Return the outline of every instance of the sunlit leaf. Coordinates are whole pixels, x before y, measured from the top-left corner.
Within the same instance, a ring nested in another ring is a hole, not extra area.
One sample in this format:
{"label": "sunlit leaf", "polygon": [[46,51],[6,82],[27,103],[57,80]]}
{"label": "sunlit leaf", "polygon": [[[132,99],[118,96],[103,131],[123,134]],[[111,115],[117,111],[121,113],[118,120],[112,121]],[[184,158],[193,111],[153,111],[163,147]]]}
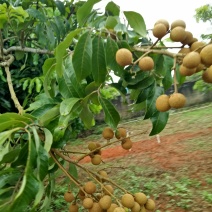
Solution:
{"label": "sunlit leaf", "polygon": [[78,98],[67,98],[69,99],[65,99],[61,102],[60,107],[60,114],[63,116],[65,116],[69,114],[76,103],[80,101],[80,99]]}

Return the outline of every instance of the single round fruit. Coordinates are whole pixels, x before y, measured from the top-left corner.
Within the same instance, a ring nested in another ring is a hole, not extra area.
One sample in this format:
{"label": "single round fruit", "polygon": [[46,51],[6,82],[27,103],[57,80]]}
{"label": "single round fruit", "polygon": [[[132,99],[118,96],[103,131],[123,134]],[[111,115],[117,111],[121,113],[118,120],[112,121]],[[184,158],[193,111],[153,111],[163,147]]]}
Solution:
{"label": "single round fruit", "polygon": [[72,202],[75,198],[72,192],[68,191],[69,192],[65,192],[64,197],[65,201],[68,202]]}
{"label": "single round fruit", "polygon": [[172,95],[171,93],[169,100],[169,104],[171,107],[176,109],[181,108],[185,105],[186,101],[186,98],[183,94],[179,93],[173,93]]}
{"label": "single round fruit", "polygon": [[193,75],[196,71],[196,68],[188,68],[183,65],[180,65],[179,71],[180,73],[180,75],[185,76],[189,76]]}
{"label": "single round fruit", "polygon": [[123,149],[128,150],[132,148],[133,143],[130,138],[125,138],[124,140],[123,138],[121,145]]}
{"label": "single round fruit", "polygon": [[124,208],[120,207],[116,207],[118,208],[115,208],[113,212],[126,212]]}
{"label": "single round fruit", "polygon": [[97,147],[96,142],[89,142],[88,145],[88,149],[91,151],[95,150]]}
{"label": "single round fruit", "polygon": [[167,20],[163,19],[159,19],[159,20],[155,22],[154,26],[160,23],[164,24],[166,27],[166,31],[170,30],[169,29],[169,22]]}
{"label": "single round fruit", "polygon": [[174,29],[174,28],[179,26],[185,29],[186,28],[186,24],[185,21],[178,19],[180,20],[176,20],[171,23],[171,30]]}
{"label": "single round fruit", "polygon": [[167,111],[171,108],[169,104],[169,96],[165,94],[161,95],[156,99],[156,109],[161,112],[163,112]]}
{"label": "single round fruit", "polygon": [[146,212],[146,210],[144,206],[142,206],[140,212]]}
{"label": "single round fruit", "polygon": [[203,48],[204,48],[205,44],[206,43],[199,41],[197,41],[193,43],[192,44],[190,47],[191,51],[195,51],[200,53]]}
{"label": "single round fruit", "polygon": [[144,71],[149,71],[153,69],[154,67],[154,62],[152,58],[148,56],[146,56],[144,57],[139,60],[139,64],[138,64],[140,69]]}
{"label": "single round fruit", "polygon": [[105,185],[104,184],[103,191],[105,195],[110,195],[114,193],[114,191],[113,187],[109,184]]}
{"label": "single round fruit", "polygon": [[94,165],[98,165],[102,162],[101,157],[101,155],[97,154],[96,154],[95,155],[91,157],[91,163]]}
{"label": "single round fruit", "polygon": [[88,181],[90,182],[87,182],[84,184],[84,188],[85,192],[89,194],[93,194],[96,190],[96,186],[92,181]]}
{"label": "single round fruit", "polygon": [[152,199],[148,199],[145,205],[145,208],[148,210],[154,210],[155,208],[155,203]]}
{"label": "single round fruit", "polygon": [[192,51],[189,49],[191,48],[181,48],[179,52],[177,53],[187,54]]}
{"label": "single round fruit", "polygon": [[167,30],[166,26],[162,23],[159,23],[155,25],[152,31],[154,36],[159,39],[160,39],[166,35]]}
{"label": "single round fruit", "polygon": [[85,209],[89,209],[93,207],[93,199],[88,197],[84,199],[82,203],[82,204]]}
{"label": "single round fruit", "polygon": [[184,40],[180,42],[185,45],[188,44],[188,45],[192,43],[193,39],[193,34],[191,32],[187,31],[184,32],[186,32],[186,36]]}
{"label": "single round fruit", "polygon": [[179,26],[175,27],[175,28],[171,30],[170,35],[170,39],[175,42],[182,42],[186,37],[186,33],[185,29],[180,26]]}
{"label": "single round fruit", "polygon": [[126,138],[127,136],[127,130],[125,128],[121,127],[119,128],[115,131],[115,137],[118,139],[122,138]]}
{"label": "single round fruit", "polygon": [[201,63],[197,66],[196,71],[196,73],[201,71],[205,69],[205,65]]}
{"label": "single round fruit", "polygon": [[188,45],[191,46],[194,42],[198,41],[198,39],[193,37],[193,38],[190,44]]}
{"label": "single round fruit", "polygon": [[197,52],[191,52],[187,54],[183,59],[183,65],[188,68],[195,68],[200,64],[201,60],[200,54]]}
{"label": "single round fruit", "polygon": [[141,205],[144,205],[147,201],[147,197],[144,193],[140,192],[138,192],[134,194],[135,201]]}
{"label": "single round fruit", "polygon": [[121,198],[121,202],[124,207],[131,208],[133,207],[135,203],[134,198],[131,194],[124,194]]}
{"label": "single round fruit", "polygon": [[108,178],[107,172],[103,170],[99,170],[101,171],[98,171],[98,173],[100,176],[101,177],[97,176],[97,178],[98,180],[104,182],[108,180],[104,180],[104,178]]}
{"label": "single round fruit", "polygon": [[99,200],[99,204],[102,209],[105,210],[109,209],[111,205],[112,201],[111,196],[107,195],[105,195]]}
{"label": "single round fruit", "polygon": [[203,70],[202,77],[203,81],[207,83],[212,83],[212,64],[211,66],[204,71]]}
{"label": "single round fruit", "polygon": [[69,212],[78,212],[79,208],[80,207],[76,204],[71,204],[69,207]]}
{"label": "single round fruit", "polygon": [[136,201],[134,205],[131,209],[131,212],[140,212],[141,207]]}
{"label": "single round fruit", "polygon": [[107,210],[107,212],[114,212],[115,208],[119,207],[118,206],[117,204],[113,203],[111,205]]}
{"label": "single round fruit", "polygon": [[114,137],[114,133],[112,129],[113,128],[107,127],[106,126],[103,130],[102,134],[103,138],[107,139],[108,140],[112,139]]}
{"label": "single round fruit", "polygon": [[95,202],[94,201],[92,208],[89,209],[89,212],[103,212],[102,208],[100,207],[99,203]]}
{"label": "single round fruit", "polygon": [[210,44],[206,46],[201,50],[200,54],[202,63],[206,65],[210,65],[208,66],[212,65],[212,44]]}
{"label": "single round fruit", "polygon": [[116,53],[116,61],[120,66],[124,66],[129,65],[132,63],[133,59],[133,57],[131,51],[125,48],[123,48],[119,49]]}

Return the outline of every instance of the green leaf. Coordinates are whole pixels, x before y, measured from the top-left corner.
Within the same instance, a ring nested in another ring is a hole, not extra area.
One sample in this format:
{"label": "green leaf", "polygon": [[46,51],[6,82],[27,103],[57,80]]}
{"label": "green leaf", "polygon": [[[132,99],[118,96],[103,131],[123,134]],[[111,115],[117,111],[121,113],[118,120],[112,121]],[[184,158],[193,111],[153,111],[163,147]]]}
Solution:
{"label": "green leaf", "polygon": [[153,126],[151,131],[149,135],[151,136],[154,135],[159,134],[165,127],[167,123],[169,116],[169,112],[159,112],[158,110],[158,112],[154,114],[154,116],[150,118],[152,123],[152,127]]}
{"label": "green leaf", "polygon": [[87,77],[92,71],[92,41],[91,37],[90,32],[85,32],[79,39],[74,51],[73,58],[73,65],[78,82],[79,81],[80,81]]}
{"label": "green leaf", "polygon": [[25,52],[17,51],[15,51],[15,56],[16,60],[20,60],[24,58],[25,54]]}
{"label": "green leaf", "polygon": [[77,29],[75,30],[70,32],[62,42],[57,46],[55,50],[56,66],[56,71],[58,76],[61,77],[63,72],[63,58],[67,52],[67,48],[69,48],[69,46],[70,46],[72,42],[74,37],[81,31],[81,29]]}
{"label": "green leaf", "polygon": [[120,11],[120,7],[117,5],[112,1],[111,1],[106,5],[105,10],[106,14],[115,16],[119,16]]}
{"label": "green leaf", "polygon": [[89,0],[87,1],[78,9],[77,14],[77,21],[79,24],[79,26],[83,26],[86,22],[88,18],[90,15],[91,11],[93,7],[96,3],[100,2],[100,0]]}
{"label": "green leaf", "polygon": [[173,82],[173,78],[171,74],[173,65],[173,61],[174,63],[173,59],[167,56],[164,56],[164,68],[166,72],[166,73],[162,81],[163,87],[164,85],[164,89],[166,90],[171,87],[171,86]]}
{"label": "green leaf", "polygon": [[146,88],[155,82],[155,78],[154,77],[150,75],[150,76],[146,78],[134,85],[128,85],[127,87],[130,89],[138,89],[142,90],[142,89]]}
{"label": "green leaf", "polygon": [[99,97],[99,101],[103,109],[105,117],[105,122],[110,126],[115,129],[117,126],[120,120],[120,116],[118,112],[112,103],[108,100],[102,97]]}
{"label": "green leaf", "polygon": [[21,130],[23,129],[21,128],[16,128],[6,131],[0,133],[0,145],[2,145],[9,137],[10,139],[10,137],[12,134],[13,133],[16,131]]}
{"label": "green leaf", "polygon": [[27,116],[29,117],[26,116],[11,112],[7,112],[9,113],[0,114],[0,123],[10,121],[14,121],[12,120],[17,121],[24,122],[29,124],[33,122],[33,118],[32,120],[33,115],[32,117]]}
{"label": "green leaf", "polygon": [[47,128],[43,128],[44,133],[45,137],[44,150],[45,148],[46,152],[49,152],[50,151],[53,140],[53,138],[52,134]]}
{"label": "green leaf", "polygon": [[107,39],[106,48],[106,57],[107,67],[114,71],[114,73],[118,76],[122,76],[123,71],[123,67],[122,67],[117,63],[115,57],[116,59],[116,53],[118,50],[119,49],[117,44],[112,38],[108,37]]}
{"label": "green leaf", "polygon": [[81,100],[82,99],[76,98],[68,98],[70,99],[66,99],[61,102],[60,107],[60,114],[63,116],[65,116],[69,114],[73,108],[75,104]]}
{"label": "green leaf", "polygon": [[139,13],[132,11],[124,11],[124,14],[127,19],[127,20],[129,24],[134,30],[136,32],[143,37],[145,37],[147,34],[146,26],[143,18]]}
{"label": "green leaf", "polygon": [[1,162],[0,160],[0,164],[7,163],[12,163],[15,159],[16,161],[16,159],[18,156],[20,152],[20,149],[14,149],[10,150],[7,154],[1,156],[3,156]]}
{"label": "green leaf", "polygon": [[115,27],[118,23],[117,19],[114,17],[111,16],[107,17],[105,24],[105,27],[108,29],[114,29]]}
{"label": "green leaf", "polygon": [[[78,172],[75,164],[71,163],[69,163],[69,170],[68,170],[71,175],[76,179],[78,179]],[[71,189],[76,188],[76,186],[72,181],[71,185]],[[69,178],[66,179],[69,181]]]}
{"label": "green leaf", "polygon": [[55,3],[57,7],[61,14],[61,15],[65,15],[65,8],[64,3],[58,0],[56,1],[55,2]]}
{"label": "green leaf", "polygon": [[104,47],[104,42],[102,38],[100,37],[95,37],[93,40],[93,45],[92,43],[93,48],[92,53],[93,51],[92,60],[92,73],[94,80],[98,85],[104,82],[106,78],[107,72],[106,63]]}
{"label": "green leaf", "polygon": [[11,128],[20,127],[24,127],[28,124],[23,122],[24,121],[11,120],[9,121],[7,121],[0,123],[0,132],[11,129]]}
{"label": "green leaf", "polygon": [[138,83],[143,81],[147,79],[148,79],[149,75],[150,76],[149,72],[140,71],[135,73],[134,72],[132,73],[125,71],[123,75],[123,77],[125,81],[126,83],[127,81],[127,85],[134,85],[138,84]]}
{"label": "green leaf", "polygon": [[155,53],[153,57],[155,65],[154,68],[154,73],[159,77],[164,77],[166,73],[166,71],[164,67],[164,56],[161,54],[156,54],[155,56]]}
{"label": "green leaf", "polygon": [[93,114],[90,110],[88,105],[85,103],[83,103],[82,106],[82,110],[79,116],[83,122],[86,128],[89,129],[96,124],[95,123],[95,122]]}

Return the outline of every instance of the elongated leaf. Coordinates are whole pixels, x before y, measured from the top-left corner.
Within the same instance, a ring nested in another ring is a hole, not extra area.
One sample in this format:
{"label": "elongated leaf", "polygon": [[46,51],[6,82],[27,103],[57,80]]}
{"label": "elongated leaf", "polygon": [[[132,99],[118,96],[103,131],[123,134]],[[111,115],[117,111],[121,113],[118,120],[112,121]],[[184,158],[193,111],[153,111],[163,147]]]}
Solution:
{"label": "elongated leaf", "polygon": [[123,72],[123,67],[122,67],[117,63],[115,57],[116,59],[116,53],[118,50],[119,49],[117,44],[112,38],[108,37],[107,39],[106,48],[106,57],[107,67],[112,70],[113,70],[116,75],[118,76],[122,76]]}
{"label": "elongated leaf", "polygon": [[129,24],[134,30],[136,32],[142,36],[143,37],[145,37],[147,33],[146,28],[146,26],[143,18],[139,13],[132,11],[124,11],[124,14],[127,19],[127,20]]}
{"label": "elongated leaf", "polygon": [[95,125],[95,122],[93,114],[90,110],[87,104],[82,104],[82,110],[79,116],[83,122],[86,128],[90,129],[91,127]]}
{"label": "elongated leaf", "polygon": [[78,82],[86,78],[92,71],[92,41],[91,37],[90,32],[85,32],[80,38],[75,48],[75,50],[73,56],[73,65]]}
{"label": "elongated leaf", "polygon": [[81,30],[82,29],[77,29],[73,31],[68,34],[64,40],[65,41],[63,41],[57,46],[55,50],[56,66],[56,71],[58,76],[61,77],[63,72],[63,58],[66,53],[67,55],[67,49],[70,45],[71,44],[73,39]]}
{"label": "elongated leaf", "polygon": [[141,90],[148,87],[155,82],[155,78],[152,76],[150,76],[148,77],[134,85],[128,85],[128,88],[131,89],[141,89]]}
{"label": "elongated leaf", "polygon": [[20,149],[12,149],[14,150],[10,150],[7,154],[3,155],[1,156],[3,156],[1,162],[0,160],[0,164],[6,163],[10,163],[14,161],[14,159],[15,161],[20,152]]}
{"label": "elongated leaf", "polygon": [[117,19],[114,17],[111,16],[107,17],[105,24],[105,27],[108,29],[114,29],[115,27],[118,23]]}
{"label": "elongated leaf", "polygon": [[45,134],[45,138],[44,149],[47,151],[45,152],[49,152],[50,151],[53,140],[53,138],[52,134],[47,128],[43,128],[44,134]]}
{"label": "elongated leaf", "polygon": [[75,104],[79,101],[81,100],[78,98],[68,98],[70,99],[66,99],[61,102],[60,107],[60,114],[64,116],[68,115],[71,111]]}
{"label": "elongated leaf", "polygon": [[123,75],[125,80],[128,86],[129,85],[135,85],[140,82],[146,79],[150,76],[149,72],[140,71],[138,72],[135,74],[136,73],[125,72]]}
{"label": "elongated leaf", "polygon": [[0,162],[1,162],[3,158],[9,151],[10,144],[9,141],[6,145],[0,146]]}
{"label": "elongated leaf", "polygon": [[106,63],[104,47],[103,39],[100,37],[95,37],[93,40],[93,45],[92,43],[93,48],[92,63],[92,74],[94,79],[97,84],[98,85],[104,82],[106,78],[107,72]]}
{"label": "elongated leaf", "polygon": [[[69,173],[76,179],[78,179],[78,172],[75,164],[71,163],[69,163]],[[76,185],[73,183],[71,183],[71,189],[76,188]],[[69,181],[68,177],[67,180],[68,181]]]}
{"label": "elongated leaf", "polygon": [[169,116],[169,112],[159,112],[158,110],[157,114],[156,112],[152,118],[150,118],[152,123],[152,127],[153,126],[151,131],[149,135],[151,136],[154,135],[159,134],[165,127],[167,123]]}
{"label": "elongated leaf", "polygon": [[10,120],[12,121],[7,121],[0,123],[0,132],[7,130],[11,129],[9,128],[20,127],[24,127],[28,124],[26,123],[25,123],[22,121]]}
{"label": "elongated leaf", "polygon": [[161,54],[157,54],[153,56],[154,62],[155,64],[154,69],[154,73],[158,75],[156,76],[163,77],[164,77],[166,73],[166,71],[164,67],[164,56]]}
{"label": "elongated leaf", "polygon": [[85,24],[87,20],[90,15],[92,9],[94,5],[100,1],[101,0],[89,0],[87,1],[83,4],[84,5],[80,7],[77,12],[77,20],[80,26],[84,25]]}
{"label": "elongated leaf", "polygon": [[112,1],[111,1],[106,5],[105,10],[106,14],[115,16],[119,16],[120,11],[120,7],[117,5]]}
{"label": "elongated leaf", "polygon": [[24,122],[30,124],[28,123],[32,123],[33,120],[29,117],[17,114],[18,113],[9,112],[7,113],[1,114],[0,117],[0,123],[6,122],[11,120],[15,120]]}
{"label": "elongated leaf", "polygon": [[13,134],[11,133],[15,133],[13,132],[23,129],[21,128],[16,128],[6,131],[0,133],[0,145],[2,145],[6,140],[7,139]]}
{"label": "elongated leaf", "polygon": [[110,126],[115,129],[117,126],[120,120],[120,116],[118,112],[112,103],[108,100],[102,97],[99,97],[99,100],[104,112],[105,118],[105,122]]}

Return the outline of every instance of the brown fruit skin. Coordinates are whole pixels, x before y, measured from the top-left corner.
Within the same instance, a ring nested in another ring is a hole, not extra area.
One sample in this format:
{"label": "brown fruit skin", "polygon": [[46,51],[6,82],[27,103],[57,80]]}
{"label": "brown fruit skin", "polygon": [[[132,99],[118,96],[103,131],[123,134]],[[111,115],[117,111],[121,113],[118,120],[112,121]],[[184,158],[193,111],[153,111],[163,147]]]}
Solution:
{"label": "brown fruit skin", "polygon": [[140,69],[144,71],[149,71],[153,69],[154,67],[154,62],[152,58],[148,56],[146,56],[144,57],[139,60],[139,64],[138,64]]}
{"label": "brown fruit skin", "polygon": [[97,148],[97,146],[95,142],[89,142],[88,147],[89,150],[92,151]]}
{"label": "brown fruit skin", "polygon": [[188,53],[183,59],[183,63],[182,64],[186,67],[192,69],[190,68],[195,68],[200,64],[201,60],[200,54],[197,52],[192,52]]}
{"label": "brown fruit skin", "polygon": [[121,202],[124,207],[131,208],[133,207],[135,203],[134,198],[131,194],[124,194],[121,198]]}
{"label": "brown fruit skin", "polygon": [[173,93],[172,95],[171,93],[169,100],[169,104],[171,107],[176,109],[181,108],[185,105],[186,101],[186,98],[183,94],[179,93]]}
{"label": "brown fruit skin", "polygon": [[160,39],[166,35],[167,30],[166,26],[162,23],[159,23],[155,25],[152,31],[154,36],[159,39]]}
{"label": "brown fruit skin", "polygon": [[152,199],[148,199],[145,205],[144,205],[147,210],[154,210],[155,208],[155,203]]}
{"label": "brown fruit skin", "polygon": [[200,41],[197,41],[193,43],[192,44],[190,47],[191,51],[196,51],[200,53],[203,48],[204,45],[205,47],[205,43]]}
{"label": "brown fruit skin", "polygon": [[115,208],[116,209],[112,212],[126,212],[124,208],[120,207],[119,207]]}
{"label": "brown fruit skin", "polygon": [[169,29],[169,22],[167,20],[163,19],[160,19],[156,21],[154,25],[154,26],[160,23],[164,24],[166,27],[166,31],[170,30]]}
{"label": "brown fruit skin", "polygon": [[132,63],[133,59],[132,53],[130,52],[131,51],[125,48],[122,48],[120,49],[116,52],[116,61],[119,65],[125,67],[123,66],[130,65]]}
{"label": "brown fruit skin", "polygon": [[131,207],[131,212],[140,212],[141,207],[136,201],[134,205],[132,209]]}
{"label": "brown fruit skin", "polygon": [[89,209],[93,207],[93,202],[92,198],[87,198],[89,197],[85,198],[82,203],[82,204],[85,209]]}
{"label": "brown fruit skin", "polygon": [[93,205],[93,207],[89,209],[89,212],[103,212],[103,210],[100,206],[99,203],[94,202]]}
{"label": "brown fruit skin", "polygon": [[112,139],[114,137],[114,133],[112,129],[113,128],[107,127],[106,126],[103,130],[102,134],[103,138],[107,139],[108,140]]}
{"label": "brown fruit skin", "polygon": [[91,163],[94,165],[98,165],[102,162],[101,157],[101,155],[97,154],[92,157],[91,158]]}
{"label": "brown fruit skin", "polygon": [[84,186],[84,188],[85,192],[89,194],[93,194],[96,190],[96,185],[91,181],[87,182],[86,182]]}
{"label": "brown fruit skin", "polygon": [[165,94],[161,95],[156,99],[156,109],[161,112],[163,112],[167,111],[171,108],[169,104],[169,96]]}
{"label": "brown fruit skin", "polygon": [[193,34],[190,32],[188,31],[184,31],[186,32],[186,38],[182,41],[180,42],[185,45],[188,44],[188,45],[192,43],[193,39]]}
{"label": "brown fruit skin", "polygon": [[135,201],[141,205],[144,205],[147,201],[147,197],[144,193],[140,192],[138,192],[134,194]]}
{"label": "brown fruit skin", "polygon": [[99,204],[102,209],[105,210],[109,209],[111,205],[112,201],[111,196],[107,195],[103,196],[99,201]]}
{"label": "brown fruit skin", "polygon": [[190,76],[194,74],[195,72],[196,74],[196,68],[194,68],[190,69],[182,65],[181,64],[179,69],[180,75],[185,76]]}
{"label": "brown fruit skin", "polygon": [[186,23],[182,20],[179,19],[174,21],[171,23],[171,30],[178,26],[179,26],[185,29],[186,27]]}
{"label": "brown fruit skin", "polygon": [[181,48],[181,50],[177,53],[187,54],[192,51],[189,49],[191,48]]}
{"label": "brown fruit skin", "polygon": [[108,184],[106,185],[104,185],[103,190],[104,194],[106,195],[110,195],[114,193],[114,190],[112,186]]}
{"label": "brown fruit skin", "polygon": [[118,139],[122,138],[126,138],[127,136],[127,130],[125,128],[121,127],[117,129],[115,133],[115,137]]}
{"label": "brown fruit skin", "polygon": [[146,210],[144,206],[142,207],[141,208],[140,212],[146,212]]}
{"label": "brown fruit skin", "polygon": [[121,144],[122,148],[126,150],[128,150],[132,148],[133,144],[133,143],[130,138],[127,138],[123,139],[123,140]]}
{"label": "brown fruit skin", "polygon": [[170,39],[175,42],[182,42],[186,37],[186,33],[185,29],[179,26],[175,27],[175,28],[171,30],[170,35]]}
{"label": "brown fruit skin", "polygon": [[114,209],[118,207],[118,205],[114,203],[110,204],[112,205],[107,209],[107,212],[114,212]]}
{"label": "brown fruit skin", "polygon": [[201,50],[200,54],[202,63],[209,66],[212,65],[212,44],[210,44],[206,46]]}
{"label": "brown fruit skin", "polygon": [[212,64],[210,67],[205,70],[202,74],[202,78],[204,82],[208,83],[212,83]]}
{"label": "brown fruit skin", "polygon": [[64,194],[64,198],[66,202],[72,202],[75,198],[72,192],[67,192]]}
{"label": "brown fruit skin", "polygon": [[80,207],[76,204],[71,204],[69,207],[69,212],[78,212],[79,208]]}
{"label": "brown fruit skin", "polygon": [[201,63],[197,66],[196,71],[196,73],[201,71],[205,69],[205,65]]}

